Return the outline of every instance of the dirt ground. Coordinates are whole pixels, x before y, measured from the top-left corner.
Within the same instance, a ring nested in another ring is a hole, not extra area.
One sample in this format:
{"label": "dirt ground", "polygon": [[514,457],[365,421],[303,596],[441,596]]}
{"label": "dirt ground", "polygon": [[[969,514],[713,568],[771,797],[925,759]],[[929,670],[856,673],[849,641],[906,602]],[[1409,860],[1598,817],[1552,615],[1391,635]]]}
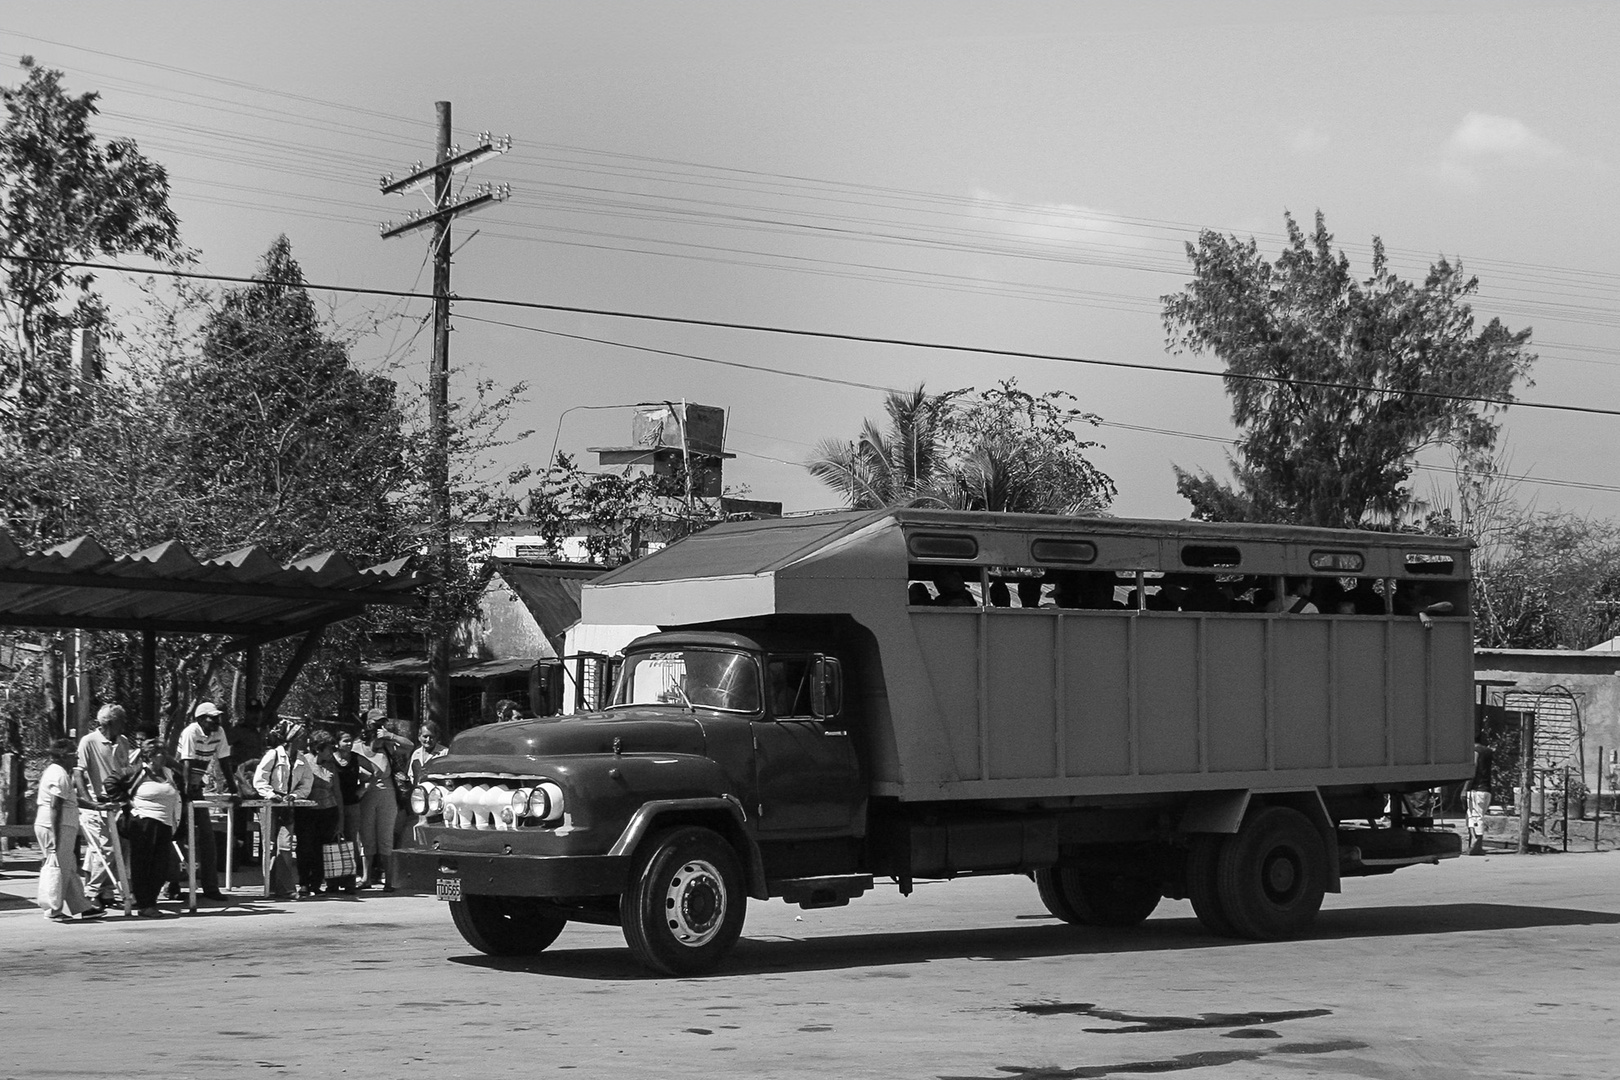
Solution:
{"label": "dirt ground", "polygon": [[[465,946],[434,899],[381,895],[290,903],[246,900],[160,921],[114,918],[87,925],[50,925],[27,903],[0,906],[0,1077],[466,1077],[556,1075],[591,1077],[1085,1078],[1185,1072],[1214,1080],[1317,1076],[1438,1080],[1620,1076],[1620,853],[1476,857],[1348,883],[1327,904],[1311,939],[1277,944],[1236,943],[1206,935],[1184,902],[1169,901],[1138,931],[1106,932],[1066,927],[1046,914],[1027,879],[998,878],[924,884],[908,899],[885,887],[845,908],[807,912],[778,903],[752,903],[744,938],[722,973],[703,979],[653,979],[634,965],[616,928],[572,925],[546,954],[520,962],[489,960]],[[26,892],[26,865],[13,860],[0,869],[0,894]]]}

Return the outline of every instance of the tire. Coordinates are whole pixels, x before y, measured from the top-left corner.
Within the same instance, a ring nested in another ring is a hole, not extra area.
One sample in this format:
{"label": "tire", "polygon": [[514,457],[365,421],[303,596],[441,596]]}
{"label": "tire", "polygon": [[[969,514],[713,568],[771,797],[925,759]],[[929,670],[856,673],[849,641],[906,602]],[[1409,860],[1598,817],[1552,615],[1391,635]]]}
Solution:
{"label": "tire", "polygon": [[478,895],[470,895],[449,903],[454,924],[467,943],[479,951],[491,956],[525,956],[539,954],[555,941],[567,923],[567,917],[547,909],[533,898]]}
{"label": "tire", "polygon": [[1221,902],[1217,875],[1219,860],[1228,838],[1224,835],[1200,834],[1192,837],[1185,867],[1187,894],[1197,917],[1208,931],[1219,936],[1230,937],[1239,936]]}
{"label": "tire", "polygon": [[1074,871],[1064,868],[1053,867],[1034,871],[1033,875],[1042,903],[1052,915],[1067,923],[1082,925],[1089,921],[1070,903],[1069,890],[1064,879],[1066,875],[1072,875]]}
{"label": "tire", "polygon": [[657,973],[681,976],[704,974],[716,969],[740,935],[746,914],[747,897],[738,856],[723,838],[708,828],[687,826],[656,834],[646,841],[639,853],[630,888],[621,896],[621,922],[625,939],[639,961]]}
{"label": "tire", "polygon": [[1042,901],[1052,914],[1072,924],[1117,927],[1135,926],[1144,921],[1158,905],[1163,895],[1157,885],[1142,878],[1114,872],[1088,874],[1077,868],[1055,867],[1035,872],[1035,879]]}
{"label": "tire", "polygon": [[1217,863],[1217,883],[1221,906],[1237,935],[1256,940],[1277,940],[1298,935],[1313,921],[1324,899],[1327,879],[1327,856],[1319,833],[1304,815],[1290,808],[1273,806],[1252,815],[1236,835],[1226,840]]}

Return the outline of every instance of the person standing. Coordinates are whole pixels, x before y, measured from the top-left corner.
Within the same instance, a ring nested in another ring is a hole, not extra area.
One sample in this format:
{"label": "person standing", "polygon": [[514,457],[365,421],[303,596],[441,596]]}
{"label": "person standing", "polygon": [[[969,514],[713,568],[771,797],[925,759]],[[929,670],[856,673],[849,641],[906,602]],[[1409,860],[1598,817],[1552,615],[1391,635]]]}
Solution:
{"label": "person standing", "polygon": [[346,891],[353,891],[354,883],[352,878],[345,882],[325,879],[323,849],[328,844],[337,842],[341,835],[341,800],[333,749],[333,737],[328,730],[316,730],[310,737],[309,763],[312,779],[309,797],[314,806],[294,808],[294,832],[297,839],[297,862],[300,898],[319,892],[325,886],[332,890],[346,884]]}
{"label": "person standing", "polygon": [[[417,748],[412,752],[409,760],[406,781],[409,788],[413,788],[422,782],[427,764],[431,761],[448,753],[449,749],[439,742],[438,727],[430,721],[426,721],[419,727]],[[400,811],[395,833],[395,847],[400,846],[409,836],[419,817],[410,809],[408,800],[402,800],[404,804]]]}
{"label": "person standing", "polygon": [[355,843],[358,855],[361,818],[360,809],[363,793],[370,780],[374,766],[354,750],[355,736],[349,732],[340,732],[336,738],[333,755],[335,773],[340,795],[342,819],[341,830],[343,839]]}
{"label": "person standing", "polygon": [[35,834],[43,856],[36,903],[44,910],[46,919],[56,922],[70,922],[102,916],[106,910],[93,904],[86,897],[74,855],[79,828],[79,809],[77,785],[71,771],[76,761],[76,746],[72,739],[58,738],[51,743],[49,749],[50,763],[41,774],[38,785]]}
{"label": "person standing", "polygon": [[1484,841],[1485,821],[1490,805],[1493,776],[1494,752],[1484,740],[1484,733],[1476,733],[1474,748],[1475,771],[1473,776],[1464,786],[1466,805],[1466,819],[1469,838],[1468,855],[1485,855]]}
{"label": "person standing", "polygon": [[[110,806],[106,783],[110,779],[127,776],[131,770],[132,746],[123,734],[126,718],[124,707],[114,704],[103,704],[97,712],[95,728],[83,736],[77,747],[77,770],[81,810],[80,829],[86,843],[83,867],[87,881],[86,890],[99,906],[107,907],[116,902],[118,855],[112,845],[119,842],[115,824],[116,806]],[[98,810],[88,809],[93,804],[109,808]]]}
{"label": "person standing", "polygon": [[[266,800],[284,800],[289,803],[308,798],[313,786],[314,776],[308,756],[304,752],[306,741],[306,730],[302,724],[291,723],[277,734],[272,732],[271,739],[279,739],[263,756],[254,774],[254,789]],[[295,829],[296,816],[283,807],[273,814],[269,834],[261,841],[267,845],[274,843],[280,835],[280,825],[287,825]],[[303,891],[293,883],[286,886],[295,896]]]}
{"label": "person standing", "polygon": [[180,817],[181,795],[162,741],[150,731],[142,736],[132,781],[129,832],[131,889],[138,917],[154,918],[162,916],[156,901],[168,875],[175,830]]}
{"label": "person standing", "polygon": [[[184,798],[191,803],[190,811],[196,834],[196,860],[203,896],[216,900],[225,899],[219,888],[216,843],[209,808],[195,804],[195,800],[209,794],[236,794],[235,779],[229,768],[231,748],[222,729],[223,713],[213,702],[203,701],[194,708],[193,721],[182,730],[177,746],[184,787]],[[183,835],[179,838],[184,847],[188,839]]]}
{"label": "person standing", "polygon": [[407,750],[412,749],[410,742],[386,729],[383,709],[371,709],[366,716],[354,750],[373,767],[369,780],[361,795],[358,835],[364,857],[364,879],[360,887],[380,886],[386,891],[391,890],[392,883],[384,881],[394,843],[394,831],[398,807],[392,764],[386,749],[391,743]]}

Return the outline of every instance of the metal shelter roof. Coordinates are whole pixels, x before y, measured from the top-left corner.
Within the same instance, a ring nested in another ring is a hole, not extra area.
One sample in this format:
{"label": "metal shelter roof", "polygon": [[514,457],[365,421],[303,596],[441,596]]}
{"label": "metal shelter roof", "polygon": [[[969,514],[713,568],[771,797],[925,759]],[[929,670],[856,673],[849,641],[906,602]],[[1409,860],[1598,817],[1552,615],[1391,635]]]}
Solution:
{"label": "metal shelter roof", "polygon": [[361,570],[337,552],[326,552],[283,565],[254,546],[210,559],[201,559],[173,539],[135,553],[113,555],[92,537],[83,536],[36,553],[24,552],[8,534],[0,529],[0,626],[144,631],[159,634],[222,634],[258,643],[300,633],[361,613],[367,605],[420,606],[416,590],[421,580],[406,558]]}

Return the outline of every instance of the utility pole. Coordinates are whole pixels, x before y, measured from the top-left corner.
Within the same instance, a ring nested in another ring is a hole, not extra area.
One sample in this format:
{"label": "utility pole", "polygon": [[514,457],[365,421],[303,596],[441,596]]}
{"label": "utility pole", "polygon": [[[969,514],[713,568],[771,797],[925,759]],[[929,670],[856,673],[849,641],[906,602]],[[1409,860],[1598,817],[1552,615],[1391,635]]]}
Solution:
{"label": "utility pole", "polygon": [[449,735],[449,637],[453,629],[442,589],[450,577],[451,541],[448,405],[450,308],[451,222],[459,215],[506,199],[510,189],[485,184],[467,196],[451,201],[451,176],[511,148],[510,136],[497,140],[482,132],[474,149],[463,152],[451,143],[451,102],[436,101],[437,136],[434,163],[425,167],[419,161],[405,178],[383,177],[380,184],[383,195],[431,188],[432,210],[411,213],[403,223],[380,226],[383,240],[418,229],[432,227],[434,337],[428,384],[431,445],[428,470],[430,513],[430,565],[440,593],[430,604],[430,648],[428,717],[444,734]]}

